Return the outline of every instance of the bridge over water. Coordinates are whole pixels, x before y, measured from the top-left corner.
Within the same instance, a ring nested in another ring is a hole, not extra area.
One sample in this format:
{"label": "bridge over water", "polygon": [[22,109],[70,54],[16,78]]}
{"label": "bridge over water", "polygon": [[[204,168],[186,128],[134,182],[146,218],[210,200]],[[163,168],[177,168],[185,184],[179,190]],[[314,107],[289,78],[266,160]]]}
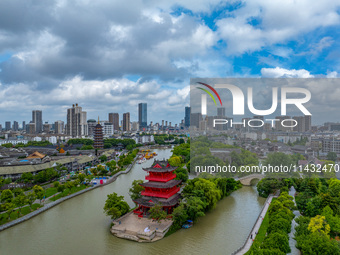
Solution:
{"label": "bridge over water", "polygon": [[252,175],[248,175],[240,178],[236,178],[236,180],[239,180],[243,185],[247,186],[251,186],[251,181],[255,179],[259,179],[260,180],[266,177],[265,176],[264,174],[250,174]]}

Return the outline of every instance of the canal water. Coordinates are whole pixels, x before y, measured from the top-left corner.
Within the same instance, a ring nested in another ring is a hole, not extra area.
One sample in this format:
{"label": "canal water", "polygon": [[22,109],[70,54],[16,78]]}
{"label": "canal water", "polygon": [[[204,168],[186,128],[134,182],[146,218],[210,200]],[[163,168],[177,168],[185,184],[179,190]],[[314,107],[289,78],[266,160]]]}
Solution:
{"label": "canal water", "polygon": [[[27,255],[94,254],[104,255],[120,254],[136,255],[183,254],[230,254],[242,245],[253,225],[264,203],[265,199],[258,197],[255,187],[244,187],[220,201],[215,209],[199,219],[191,229],[183,229],[155,243],[139,243],[114,237],[109,231],[111,219],[103,214],[103,208],[107,194],[114,192],[124,196],[126,201],[132,206],[134,205],[128,194],[128,190],[134,179],[144,179],[145,173],[141,168],[150,166],[154,160],[150,160],[140,165],[136,164],[128,174],[119,176],[115,182],[88,192],[66,201],[47,211],[25,222],[0,232],[0,255],[16,255],[23,254]],[[171,149],[155,150],[158,155],[157,159],[169,158],[171,154]]]}

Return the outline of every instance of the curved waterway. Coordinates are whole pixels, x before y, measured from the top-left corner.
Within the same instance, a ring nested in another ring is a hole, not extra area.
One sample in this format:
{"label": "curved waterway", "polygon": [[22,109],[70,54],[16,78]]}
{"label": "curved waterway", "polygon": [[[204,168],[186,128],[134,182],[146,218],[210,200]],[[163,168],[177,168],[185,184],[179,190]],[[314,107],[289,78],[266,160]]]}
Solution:
{"label": "curved waterway", "polygon": [[[134,205],[128,194],[128,190],[134,179],[144,179],[145,173],[141,168],[150,166],[154,160],[150,160],[140,165],[136,164],[128,174],[119,176],[115,182],[88,192],[66,201],[39,215],[25,222],[0,232],[0,255],[16,255],[23,254],[27,255],[94,254],[104,255],[121,254],[135,255],[184,254],[230,254],[242,245],[249,233],[264,203],[265,199],[258,197],[255,187],[244,187],[220,201],[215,209],[199,219],[191,229],[183,229],[155,243],[139,243],[114,237],[109,231],[111,219],[103,214],[103,208],[107,194],[114,192],[124,196],[126,201],[132,206]],[[172,155],[170,149],[156,150],[158,159],[168,158]]]}

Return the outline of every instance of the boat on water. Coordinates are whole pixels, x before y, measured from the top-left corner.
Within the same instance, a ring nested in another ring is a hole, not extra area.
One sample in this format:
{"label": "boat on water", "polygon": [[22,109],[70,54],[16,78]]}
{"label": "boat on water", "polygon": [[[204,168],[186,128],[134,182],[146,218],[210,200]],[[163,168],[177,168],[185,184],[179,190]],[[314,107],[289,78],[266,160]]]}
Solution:
{"label": "boat on water", "polygon": [[185,224],[181,226],[183,227],[182,228],[188,229],[189,228],[193,226],[193,221],[191,220],[187,220]]}
{"label": "boat on water", "polygon": [[146,160],[145,158],[142,158],[138,160],[137,163],[140,164],[144,163]]}

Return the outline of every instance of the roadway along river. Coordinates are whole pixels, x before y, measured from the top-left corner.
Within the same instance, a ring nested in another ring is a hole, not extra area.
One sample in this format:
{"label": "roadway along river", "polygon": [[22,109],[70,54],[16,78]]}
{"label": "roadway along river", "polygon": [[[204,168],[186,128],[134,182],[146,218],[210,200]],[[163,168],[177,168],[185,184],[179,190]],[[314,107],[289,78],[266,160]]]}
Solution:
{"label": "roadway along river", "polygon": [[[114,237],[109,231],[110,218],[104,215],[103,208],[107,194],[114,192],[124,196],[128,203],[133,206],[132,202],[128,195],[128,190],[133,180],[138,179],[144,179],[145,173],[141,168],[152,165],[153,160],[149,160],[141,165],[136,164],[128,174],[122,175],[114,182],[66,201],[47,211],[25,222],[0,232],[0,255],[17,255],[21,254],[30,255],[90,254],[109,255],[116,254],[156,255],[163,254],[229,254],[241,246],[248,235],[266,199],[259,198],[254,187],[244,187],[218,203],[216,209],[199,219],[191,229],[183,229],[168,237],[154,243],[138,243]],[[158,159],[168,158],[171,154],[170,148],[165,150],[155,150],[158,155]]]}

